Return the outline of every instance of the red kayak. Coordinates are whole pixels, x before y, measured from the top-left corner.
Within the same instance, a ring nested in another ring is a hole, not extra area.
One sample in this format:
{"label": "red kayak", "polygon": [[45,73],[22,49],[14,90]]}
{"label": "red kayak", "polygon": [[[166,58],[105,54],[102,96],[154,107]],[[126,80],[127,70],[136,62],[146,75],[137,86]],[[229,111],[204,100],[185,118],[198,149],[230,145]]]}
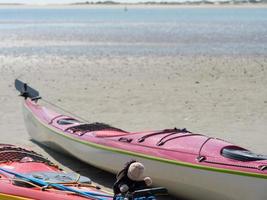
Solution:
{"label": "red kayak", "polygon": [[166,187],[173,195],[199,200],[267,200],[267,156],[256,154],[246,149],[223,140],[207,136],[197,133],[193,133],[185,129],[167,129],[163,130],[132,133],[101,123],[86,123],[76,118],[52,111],[39,103],[39,92],[28,86],[22,82],[16,79],[16,87],[25,99],[23,106],[25,123],[30,136],[36,141],[56,150],[66,152],[90,164],[113,173],[118,172],[123,164],[131,159],[139,160],[146,166],[148,174],[153,180],[156,185],[160,185]]}
{"label": "red kayak", "polygon": [[92,184],[90,179],[74,173],[67,173],[63,171],[57,166],[39,154],[33,151],[15,146],[12,145],[0,144],[0,199],[28,199],[51,200],[71,200],[76,199],[82,200],[86,199],[95,200],[110,200],[113,198]]}

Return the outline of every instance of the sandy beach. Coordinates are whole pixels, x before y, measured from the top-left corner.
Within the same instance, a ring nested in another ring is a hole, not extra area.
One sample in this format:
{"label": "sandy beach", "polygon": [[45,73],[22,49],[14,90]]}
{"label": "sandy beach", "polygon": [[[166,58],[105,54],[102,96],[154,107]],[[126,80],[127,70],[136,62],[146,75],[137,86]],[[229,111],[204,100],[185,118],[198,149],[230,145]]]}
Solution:
{"label": "sandy beach", "polygon": [[[44,98],[92,122],[105,122],[129,131],[155,130],[175,127],[180,128],[186,128],[190,131],[224,139],[259,153],[267,154],[267,122],[267,55],[192,55],[160,56],[151,55],[137,56],[123,55],[119,56],[107,55],[103,56],[99,55],[86,56],[81,55],[19,54],[10,54],[0,51],[0,101],[1,105],[0,114],[0,127],[2,131],[0,135],[0,142],[25,146],[33,149],[43,154],[67,170],[77,171],[92,178],[96,183],[110,189],[115,179],[112,175],[83,163],[71,157],[65,156],[43,147],[37,145],[29,138],[24,125],[21,107],[22,100],[13,86],[15,77],[25,81],[39,90]],[[17,43],[11,43],[11,39],[0,42],[0,47],[26,46],[31,42],[37,45],[37,40],[31,41],[24,40]],[[49,45],[40,43],[39,45]]]}

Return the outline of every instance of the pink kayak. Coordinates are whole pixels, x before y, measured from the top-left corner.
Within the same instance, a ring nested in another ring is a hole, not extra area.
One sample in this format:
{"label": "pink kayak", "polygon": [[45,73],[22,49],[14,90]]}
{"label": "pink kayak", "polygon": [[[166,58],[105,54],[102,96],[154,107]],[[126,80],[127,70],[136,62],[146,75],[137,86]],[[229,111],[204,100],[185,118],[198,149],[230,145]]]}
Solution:
{"label": "pink kayak", "polygon": [[[106,197],[108,194],[91,184],[91,180],[78,174],[68,173],[64,172],[51,162],[39,154],[30,150],[11,145],[4,144],[0,144],[0,199],[19,200],[31,199],[48,200],[71,200],[75,199],[83,200],[87,199],[92,200],[112,200],[112,197]],[[56,188],[53,184],[62,186],[60,187],[69,189],[69,191]],[[44,187],[41,182],[49,183],[51,186]],[[82,196],[85,192],[89,196]],[[33,181],[37,179],[37,182]]]}
{"label": "pink kayak", "polygon": [[118,172],[123,164],[132,159],[138,160],[144,163],[147,169],[148,175],[152,177],[155,185],[160,185],[165,187],[174,195],[190,199],[203,200],[267,200],[267,156],[255,154],[246,149],[223,140],[207,136],[197,133],[193,133],[185,129],[169,129],[154,131],[132,133],[101,123],[85,123],[76,118],[52,111],[38,103],[39,97],[39,93],[35,90],[20,81],[16,83],[16,87],[25,98],[23,105],[23,109],[26,127],[31,137],[36,141],[49,147],[72,155],[81,160],[104,170],[114,173]]}

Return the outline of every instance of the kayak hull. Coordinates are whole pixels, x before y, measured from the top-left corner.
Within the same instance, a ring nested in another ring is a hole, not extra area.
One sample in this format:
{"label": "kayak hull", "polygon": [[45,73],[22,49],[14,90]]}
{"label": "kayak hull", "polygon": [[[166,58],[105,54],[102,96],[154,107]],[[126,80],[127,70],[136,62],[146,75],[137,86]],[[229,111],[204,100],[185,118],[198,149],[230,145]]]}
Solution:
{"label": "kayak hull", "polygon": [[220,200],[250,200],[252,199],[263,200],[267,199],[267,194],[266,190],[267,186],[267,178],[260,178],[252,176],[244,176],[237,173],[231,173],[231,171],[216,170],[216,168],[207,170],[198,166],[173,163],[167,159],[158,160],[152,157],[141,154],[125,152],[115,149],[112,147],[95,144],[88,141],[84,141],[68,135],[56,128],[46,123],[39,119],[30,107],[29,102],[24,104],[23,109],[25,123],[30,136],[36,141],[49,147],[61,152],[67,153],[91,165],[113,173],[117,173],[127,161],[134,159],[144,163],[147,175],[153,179],[154,184],[166,187],[170,193],[180,197],[191,199]]}

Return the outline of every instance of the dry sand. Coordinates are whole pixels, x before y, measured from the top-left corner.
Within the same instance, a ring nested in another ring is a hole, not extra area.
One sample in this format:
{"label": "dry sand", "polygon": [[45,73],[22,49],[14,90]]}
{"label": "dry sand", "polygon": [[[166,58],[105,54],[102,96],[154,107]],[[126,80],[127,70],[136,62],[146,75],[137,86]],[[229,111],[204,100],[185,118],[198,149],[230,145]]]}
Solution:
{"label": "dry sand", "polygon": [[136,131],[177,127],[181,128],[185,127],[192,131],[224,139],[261,153],[267,154],[267,87],[267,56],[193,56],[159,57],[148,56],[144,57],[103,57],[39,56],[24,56],[18,57],[0,54],[0,100],[1,106],[0,113],[1,143],[10,143],[29,147],[43,154],[68,169],[78,171],[84,175],[88,175],[99,184],[110,188],[115,176],[89,166],[77,160],[54,152],[48,149],[39,147],[31,141],[25,129],[21,109],[21,101],[13,86],[14,78],[20,78],[29,83],[40,91],[43,97],[93,122],[97,121],[109,123],[115,126],[131,131]]}

